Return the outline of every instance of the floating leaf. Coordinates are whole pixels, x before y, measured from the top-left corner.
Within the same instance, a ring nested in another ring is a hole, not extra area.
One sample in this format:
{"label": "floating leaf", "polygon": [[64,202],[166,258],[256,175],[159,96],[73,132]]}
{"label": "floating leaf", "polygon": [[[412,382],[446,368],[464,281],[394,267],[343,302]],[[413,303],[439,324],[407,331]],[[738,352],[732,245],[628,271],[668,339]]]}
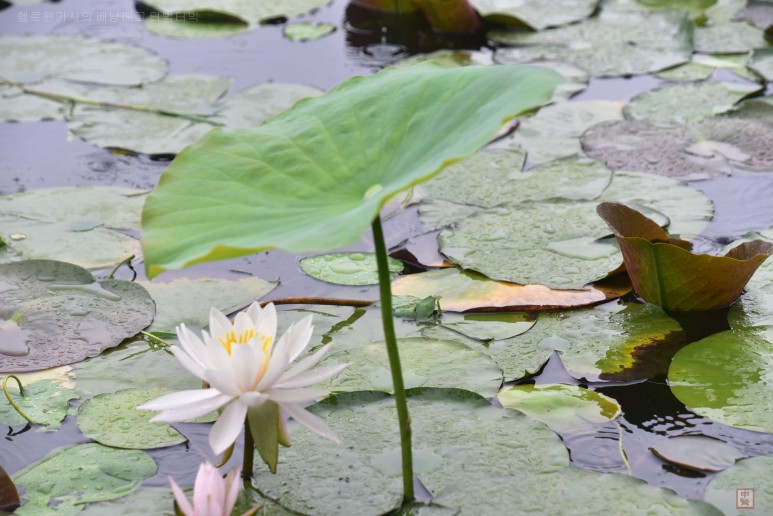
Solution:
{"label": "floating leaf", "polygon": [[222,13],[202,11],[204,12],[180,13],[168,15],[162,15],[158,13],[154,13],[144,18],[145,26],[149,31],[165,36],[180,38],[194,38],[203,39],[227,37],[245,32],[251,29],[251,25],[239,18]]}
{"label": "floating leaf", "polygon": [[711,54],[736,54],[747,53],[753,49],[768,47],[763,31],[744,22],[728,22],[709,26],[696,28],[694,32],[694,43],[696,52]]}
{"label": "floating leaf", "polygon": [[598,283],[585,290],[553,290],[541,285],[521,285],[491,280],[484,276],[474,272],[450,268],[445,270],[431,271],[398,277],[392,284],[392,294],[400,296],[411,296],[422,298],[429,296],[438,296],[443,310],[454,312],[478,311],[549,310],[586,306],[598,303],[625,295],[631,287],[623,282]]}
{"label": "floating leaf", "polygon": [[535,33],[494,30],[487,33],[490,39],[516,47],[499,49],[494,56],[499,63],[514,63],[544,59],[570,62],[588,71],[594,76],[616,76],[648,73],[668,68],[689,61],[692,53],[692,24],[684,14],[652,13],[645,15],[621,15],[617,13],[602,12],[600,16],[579,23]]}
{"label": "floating leaf", "polygon": [[411,66],[428,61],[440,66],[452,67],[480,65],[490,65],[494,63],[492,53],[490,52],[466,50],[448,50],[444,49],[433,52],[418,54],[407,57],[396,62],[393,66],[400,67],[407,66]]}
{"label": "floating leaf", "polygon": [[633,98],[623,111],[627,119],[644,120],[657,124],[694,122],[713,115],[724,113],[732,109],[736,103],[744,98],[761,91],[762,87],[756,84],[725,82],[710,82],[702,84],[666,86],[640,94]]}
{"label": "floating leaf", "polygon": [[[207,260],[239,256],[275,247],[298,253],[345,247],[358,240],[389,197],[427,178],[453,162],[471,154],[492,137],[505,120],[548,99],[560,76],[551,71],[527,67],[468,67],[448,69],[429,65],[386,70],[371,76],[351,79],[324,95],[297,104],[292,109],[254,129],[212,132],[179,155],[164,173],[160,183],[144,206],[143,241],[149,275]],[[198,198],[195,204],[182,199]]]}
{"label": "floating leaf", "polygon": [[772,373],[769,357],[773,351],[773,340],[770,332],[752,328],[726,331],[711,336],[685,347],[675,355],[668,373],[669,384],[674,395],[694,412],[724,424],[761,432],[773,432],[773,412],[759,409],[773,405],[773,384],[770,380]]}
{"label": "floating leaf", "polygon": [[53,513],[53,505],[57,513],[79,512],[81,504],[118,498],[130,493],[139,487],[141,482],[155,474],[158,467],[152,458],[143,452],[136,450],[121,450],[110,448],[94,443],[75,445],[56,449],[44,458],[28,466],[14,476],[15,483],[25,490],[23,497],[25,503],[15,513],[21,516]]}
{"label": "floating leaf", "polygon": [[158,80],[167,73],[167,61],[156,54],[148,50],[128,44],[79,36],[50,35],[0,36],[0,75],[13,81],[26,84],[30,84],[54,78],[83,82],[125,86],[137,85]]}
{"label": "floating leaf", "polygon": [[[406,389],[422,387],[457,388],[477,393],[487,398],[495,395],[502,382],[502,370],[484,353],[460,343],[449,340],[418,338],[398,339],[399,350]],[[393,393],[393,386],[385,344],[381,342],[360,347],[331,355],[323,362],[329,364],[350,363],[348,367],[334,378],[325,384],[325,388],[332,392],[348,392],[374,390]]]}
{"label": "floating leaf", "polygon": [[[371,253],[350,252],[352,253],[334,253],[314,256],[305,258],[300,261],[300,268],[307,274],[317,279],[331,283],[345,285],[353,285],[357,286],[364,285],[378,284],[378,270],[376,262],[376,255]],[[388,266],[392,279],[403,270],[403,264],[399,261],[388,257]]]}
{"label": "floating leaf", "polygon": [[752,70],[769,82],[773,82],[773,49],[758,49],[753,51],[748,66]]}
{"label": "floating leaf", "polygon": [[674,11],[681,11],[686,10],[692,19],[697,20],[704,20],[707,16],[707,10],[716,5],[717,0],[606,0],[603,7],[605,11],[612,11],[624,13],[651,11],[661,11],[665,10]]}
{"label": "floating leaf", "polygon": [[728,314],[728,322],[731,328],[739,330],[758,327],[767,328],[773,327],[773,286],[767,285],[767,286],[746,292],[731,308]]}
{"label": "floating leaf", "polygon": [[214,307],[223,313],[230,314],[246,306],[270,292],[277,285],[257,277],[249,277],[236,280],[229,280],[218,278],[177,279],[166,283],[154,282],[139,282],[149,293],[156,305],[156,314],[148,332],[162,331],[173,331],[178,325],[183,323],[194,328],[202,328],[208,325],[210,308]]}
{"label": "floating leaf", "polygon": [[85,436],[101,444],[115,448],[140,449],[156,449],[175,445],[188,441],[185,437],[169,425],[165,423],[149,422],[155,414],[149,411],[136,410],[138,406],[168,393],[168,390],[159,388],[121,389],[116,392],[97,395],[83,403],[78,409],[78,427]]}
{"label": "floating leaf", "polygon": [[488,21],[508,25],[525,25],[534,30],[538,30],[567,24],[583,20],[592,15],[598,4],[599,0],[559,0],[549,4],[536,0],[471,0],[472,6]]}
{"label": "floating leaf", "polygon": [[329,23],[316,23],[306,22],[304,23],[296,23],[284,25],[283,33],[285,37],[293,41],[306,41],[315,40],[330,34],[336,30],[336,26]]}
{"label": "floating leaf", "polygon": [[174,509],[175,500],[172,491],[167,487],[144,487],[130,494],[114,500],[95,503],[90,503],[80,514],[84,516],[103,516],[109,514],[113,516],[146,516],[151,513],[158,516],[175,516]]}
{"label": "floating leaf", "polygon": [[744,459],[734,466],[716,475],[706,487],[705,497],[706,501],[714,505],[726,515],[742,515],[756,512],[751,510],[751,505],[764,511],[773,506],[773,497],[771,493],[773,486],[769,472],[773,466],[773,457],[769,456]]}
{"label": "floating leaf", "polygon": [[131,254],[140,255],[139,242],[123,232],[139,230],[140,212],[145,192],[132,188],[100,187],[67,187],[33,190],[0,198],[0,234],[8,238],[7,243],[25,259],[56,259],[89,268],[98,268],[116,265]]}
{"label": "floating leaf", "polygon": [[1,465],[0,468],[0,511],[5,512],[11,512],[19,506],[21,502],[20,501],[19,495],[13,482]]}
{"label": "floating leaf", "polygon": [[621,412],[619,404],[613,399],[589,389],[572,385],[551,384],[541,385],[525,384],[505,387],[497,394],[497,398],[503,407],[516,409],[530,417],[546,424],[556,432],[569,431],[574,427],[595,423],[603,423],[617,418]]}
{"label": "floating leaf", "polygon": [[23,349],[8,350],[0,349],[0,371],[6,372],[39,370],[76,362],[98,355],[106,349],[117,345],[149,325],[155,311],[154,304],[147,292],[139,284],[118,280],[106,280],[99,282],[86,270],[71,264],[46,260],[29,260],[0,266],[0,273],[3,296],[0,302],[0,313],[5,317],[17,314],[17,324],[23,334]]}
{"label": "floating leaf", "polygon": [[[69,111],[71,107],[64,103],[33,94],[26,94],[20,87],[0,85],[0,120],[7,122],[31,122],[43,120],[61,120]],[[68,96],[84,96],[88,90],[83,86],[59,79],[49,79],[35,85],[33,89]]]}
{"label": "floating leaf", "polygon": [[689,243],[672,239],[656,224],[636,211],[623,205],[614,203],[601,203],[598,208],[598,213],[615,233],[624,258],[626,268],[637,294],[647,301],[671,310],[682,311],[702,311],[728,306],[739,297],[744,287],[755,271],[773,252],[773,243],[759,240],[742,244],[723,257],[691,253]]}
{"label": "floating leaf", "polygon": [[[37,424],[44,425],[48,428],[59,426],[68,413],[70,400],[79,399],[79,395],[74,390],[62,387],[52,380],[42,380],[24,385],[22,397],[14,381],[9,378],[8,387],[10,396],[23,412]],[[4,395],[0,399],[0,424],[11,426],[26,425],[27,421],[8,401]]]}
{"label": "floating leaf", "polygon": [[444,327],[476,340],[483,341],[500,340],[510,338],[528,331],[536,323],[536,318],[533,314],[525,313],[478,313],[458,314],[448,312],[444,313],[440,322]]}
{"label": "floating leaf", "polygon": [[685,435],[661,439],[650,449],[658,458],[682,467],[704,471],[719,472],[733,465],[744,456],[739,450],[721,440],[701,435]]}
{"label": "floating leaf", "polygon": [[[340,445],[318,439],[293,422],[288,426],[294,445],[281,453],[276,475],[256,471],[255,484],[265,494],[292,511],[319,514],[355,513],[362,515],[381,514],[400,505],[402,498],[400,479],[400,453],[393,398],[381,393],[359,392],[334,396],[309,408],[327,422],[344,444]],[[410,390],[408,402],[412,417],[414,464],[417,474],[431,491],[440,490],[458,481],[461,474],[466,478],[482,474],[509,473],[524,469],[542,473],[558,470],[568,465],[567,451],[556,435],[541,423],[530,420],[518,412],[494,408],[485,400],[465,391],[437,389]]]}
{"label": "floating leaf", "polygon": [[738,12],[736,17],[747,21],[756,27],[764,31],[773,26],[773,5],[767,0],[748,0],[742,10]]}

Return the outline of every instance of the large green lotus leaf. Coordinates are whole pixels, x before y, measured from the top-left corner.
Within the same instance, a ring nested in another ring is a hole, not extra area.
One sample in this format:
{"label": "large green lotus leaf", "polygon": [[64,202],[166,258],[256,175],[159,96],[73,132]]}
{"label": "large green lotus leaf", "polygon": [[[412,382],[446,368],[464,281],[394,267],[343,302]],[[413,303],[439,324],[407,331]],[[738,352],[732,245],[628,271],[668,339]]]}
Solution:
{"label": "large green lotus leaf", "polygon": [[144,201],[145,192],[135,189],[99,186],[95,187],[67,187],[33,190],[0,198],[0,232],[9,246],[24,258],[35,259],[56,259],[89,268],[99,268],[115,265],[130,255],[140,255],[140,246],[136,239],[126,235],[125,231],[139,230],[141,205]]}
{"label": "large green lotus leaf", "polygon": [[773,414],[765,408],[773,404],[773,370],[769,359],[773,351],[773,339],[770,330],[750,328],[725,331],[711,336],[685,347],[675,355],[668,373],[669,384],[674,395],[689,408],[696,413],[724,424],[761,432],[773,432]]}
{"label": "large green lotus leaf", "polygon": [[601,220],[594,216],[595,205],[591,203],[541,203],[480,213],[470,217],[456,230],[442,230],[438,238],[440,250],[450,261],[467,269],[473,269],[495,280],[524,284],[538,284],[557,289],[581,289],[587,284],[605,277],[620,266],[621,257],[615,244],[595,241],[609,233]]}
{"label": "large green lotus leaf", "polygon": [[24,488],[25,492],[22,497],[26,503],[14,513],[19,515],[68,514],[80,512],[81,504],[118,498],[137,489],[142,481],[156,474],[157,466],[153,459],[142,451],[113,449],[94,443],[86,443],[56,449],[42,459],[28,466],[13,476],[17,486]]}
{"label": "large green lotus leaf", "polygon": [[449,487],[438,493],[432,503],[451,508],[458,508],[460,516],[500,514],[503,507],[517,507],[519,512],[526,513],[566,515],[577,514],[622,514],[651,515],[655,514],[719,516],[719,511],[704,502],[683,499],[670,490],[650,485],[639,479],[624,475],[597,473],[573,467],[569,467],[555,472],[536,474],[530,471],[521,471],[506,475],[474,478]]}
{"label": "large green lotus leaf", "polygon": [[727,22],[709,26],[696,28],[694,32],[694,43],[696,52],[708,54],[744,54],[756,48],[763,48],[768,46],[763,31],[744,22]]}
{"label": "large green lotus leaf", "polygon": [[[42,380],[24,385],[24,395],[22,396],[14,381],[9,378],[8,385],[9,393],[14,402],[37,424],[44,425],[49,428],[60,426],[61,422],[66,416],[69,409],[69,402],[80,397],[74,390],[63,387],[51,380]],[[0,424],[11,426],[26,425],[27,422],[8,401],[4,395],[0,399]]]}
{"label": "large green lotus leaf", "polygon": [[679,466],[697,470],[714,472],[721,471],[735,464],[736,460],[745,457],[738,449],[723,441],[702,435],[684,435],[661,439],[650,449],[656,456],[665,461]]}
{"label": "large green lotus leaf", "polygon": [[[255,484],[262,492],[289,509],[303,513],[324,514],[381,514],[399,505],[402,499],[399,437],[393,398],[381,393],[361,392],[334,396],[311,407],[311,411],[325,420],[341,439],[341,445],[322,441],[295,423],[288,425],[294,445],[280,453],[277,475],[273,475],[261,468],[256,474]],[[466,478],[482,474],[509,473],[522,470],[538,473],[556,471],[568,465],[568,455],[559,438],[545,426],[515,411],[494,408],[484,399],[466,391],[439,389],[410,390],[408,403],[412,418],[414,465],[416,473],[431,492],[436,492]]]}
{"label": "large green lotus leaf", "polygon": [[694,54],[691,62],[659,72],[655,75],[660,78],[670,81],[686,81],[690,82],[701,81],[709,78],[718,70],[727,70],[740,77],[752,80],[759,80],[758,76],[748,70],[746,66],[749,59],[749,55],[739,54],[718,54],[714,55],[704,54]]}
{"label": "large green lotus leaf", "polygon": [[274,83],[262,84],[219,101],[231,82],[226,78],[202,75],[174,75],[140,89],[104,88],[93,91],[89,96],[93,100],[138,106],[144,109],[161,110],[165,113],[126,109],[107,108],[86,104],[78,104],[68,118],[69,129],[76,135],[93,144],[110,148],[119,148],[152,155],[175,154],[196,141],[216,126],[223,125],[231,129],[255,127],[267,119],[285,110],[302,98],[319,95],[321,90],[301,85]]}
{"label": "large green lotus leaf", "polygon": [[180,323],[195,328],[202,328],[209,324],[210,307],[214,307],[223,313],[230,314],[246,306],[267,294],[276,287],[276,283],[267,281],[257,277],[248,277],[236,280],[217,278],[176,279],[167,283],[153,282],[139,282],[149,293],[156,305],[156,314],[152,324],[147,331],[173,331]]}
{"label": "large green lotus leaf", "polygon": [[[0,120],[7,122],[31,122],[45,120],[56,120],[63,119],[66,113],[70,111],[70,106],[58,101],[32,94],[25,94],[21,88],[12,86],[0,85]],[[58,79],[49,79],[35,85],[32,89],[70,96],[84,96],[88,89],[81,85]]]}
{"label": "large green lotus leaf", "polygon": [[344,247],[358,241],[386,201],[394,194],[428,178],[444,167],[469,155],[486,143],[507,119],[547,101],[561,77],[553,71],[530,67],[477,67],[445,68],[428,65],[386,70],[370,76],[351,79],[324,95],[298,103],[290,110],[254,129],[212,132],[180,154],[164,173],[156,190],[148,196],[143,215],[143,242],[149,275],[203,261],[239,256],[274,247],[297,253]]}
{"label": "large green lotus leaf", "polygon": [[[773,283],[773,260],[768,259],[756,271],[746,285],[746,290],[761,289]],[[743,243],[755,240],[761,240],[773,243],[773,234],[770,239],[758,232],[752,232],[746,234],[738,240],[727,246],[724,250],[726,252],[735,247]]]}
{"label": "large green lotus leaf", "polygon": [[[430,387],[447,388],[458,388],[477,393],[487,398],[495,395],[503,380],[502,371],[486,354],[461,343],[446,339],[409,338],[398,340],[403,375],[406,388]],[[332,392],[349,392],[369,390],[375,390],[392,393],[393,387],[385,343],[381,342],[333,354],[323,362],[329,364],[349,363],[348,367],[338,375],[325,384],[324,388]]]}
{"label": "large green lotus leaf", "polygon": [[[489,31],[488,37],[498,42],[517,46],[510,48],[499,49],[495,55],[497,62],[512,63],[543,59],[567,61],[587,70],[594,76],[616,76],[648,73],[672,67],[689,61],[692,54],[692,25],[686,15],[669,13],[629,14],[604,12],[600,15],[580,23],[534,33],[497,30]],[[621,46],[620,41],[627,41]]]}
{"label": "large green lotus leaf", "polygon": [[58,78],[73,81],[125,86],[137,85],[158,80],[167,73],[167,61],[148,50],[128,44],[79,36],[51,35],[25,35],[0,37],[0,75],[14,81],[27,84],[39,82],[45,79]]}
{"label": "large green lotus leaf", "polygon": [[590,309],[567,312],[558,324],[556,335],[570,344],[561,354],[562,363],[573,377],[590,381],[633,381],[651,378],[667,371],[673,353],[687,344],[687,338],[679,324],[657,306],[632,303],[621,304],[613,303]]}
{"label": "large green lotus leaf", "polygon": [[542,108],[536,115],[522,120],[516,132],[511,136],[493,143],[489,148],[511,148],[515,146],[526,151],[529,163],[540,163],[581,153],[580,138],[587,129],[602,122],[622,119],[623,103],[615,101],[593,100],[554,104]]}
{"label": "large green lotus leaf", "polygon": [[748,66],[752,70],[769,82],[773,82],[773,49],[758,49],[753,51]]}
{"label": "large green lotus leaf", "polygon": [[0,315],[4,318],[17,317],[0,330],[0,372],[33,371],[76,362],[98,355],[105,349],[119,345],[123,340],[136,334],[151,323],[156,307],[145,289],[135,283],[119,280],[106,280],[99,282],[86,270],[68,263],[45,260],[29,260],[0,266],[0,288],[3,294],[0,300]]}
{"label": "large green lotus leaf", "polygon": [[115,448],[140,449],[151,449],[167,447],[186,442],[186,438],[168,424],[149,421],[155,414],[149,411],[136,410],[138,406],[169,393],[167,389],[152,387],[148,388],[127,389],[98,395],[84,402],[78,409],[78,427],[85,436],[101,444]]}
{"label": "large green lotus leaf", "polygon": [[760,240],[745,243],[735,248],[723,257],[691,253],[689,243],[672,239],[656,224],[636,211],[623,205],[614,203],[601,203],[598,208],[598,213],[609,225],[615,234],[624,258],[625,266],[637,294],[647,301],[675,311],[702,311],[728,306],[740,296],[744,287],[756,270],[773,252],[773,243]]}
{"label": "large green lotus leaf", "polygon": [[738,302],[733,305],[728,314],[728,322],[731,328],[738,330],[760,327],[763,328],[773,329],[773,285],[769,283],[768,285],[745,293]]}
{"label": "large green lotus leaf", "polygon": [[324,36],[330,34],[336,30],[335,24],[325,23],[302,22],[285,25],[283,32],[285,37],[293,41],[307,41],[319,39]]}
{"label": "large green lotus leaf", "polygon": [[[557,199],[590,200],[597,198],[609,184],[612,173],[598,162],[578,157],[571,157],[544,164],[522,172],[524,153],[505,150],[479,152],[466,160],[449,167],[421,186],[432,200],[438,199],[459,204],[479,206],[483,208]],[[457,221],[452,218],[446,225]]]}
{"label": "large green lotus leaf", "polygon": [[773,483],[771,479],[770,472],[773,467],[773,456],[768,456],[744,459],[734,466],[714,476],[706,488],[705,497],[706,501],[714,505],[726,515],[743,516],[747,514],[757,512],[750,507],[741,505],[742,500],[751,501],[749,493],[738,493],[739,489],[751,489],[755,492],[751,495],[756,509],[764,511],[773,506]]}
{"label": "large green lotus leaf", "polygon": [[459,312],[474,311],[553,310],[586,306],[623,296],[629,291],[630,285],[616,282],[600,283],[583,290],[554,290],[541,285],[521,285],[491,280],[479,273],[452,268],[442,270],[430,271],[398,277],[392,284],[392,294],[400,296],[410,296],[422,299],[428,296],[437,296],[443,311]]}
{"label": "large green lotus leaf", "polygon": [[657,124],[694,122],[710,116],[724,113],[732,109],[736,103],[745,98],[760,91],[762,87],[757,84],[726,82],[708,82],[703,84],[687,85],[676,85],[666,86],[640,94],[633,98],[623,110],[624,115],[629,119],[644,120]]}
{"label": "large green lotus leaf", "polygon": [[540,30],[550,27],[558,26],[583,20],[593,14],[600,0],[560,0],[547,4],[538,0],[471,0],[471,4],[487,21],[509,25],[525,25],[534,30]]}
{"label": "large green lotus leaf", "polygon": [[[365,285],[378,284],[378,271],[375,253],[366,253],[353,252],[349,253],[332,253],[304,258],[300,262],[301,271],[317,279],[335,284],[361,286]],[[388,268],[393,279],[405,266],[398,260],[388,258]]]}
{"label": "large green lotus leaf", "polygon": [[647,173],[616,171],[610,184],[597,200],[601,201],[621,203],[643,212],[654,209],[668,217],[668,229],[670,233],[679,235],[683,238],[693,238],[704,230],[713,216],[713,204],[705,194],[679,180]]}
{"label": "large green lotus leaf", "polygon": [[150,514],[158,516],[175,516],[174,507],[175,500],[172,491],[167,487],[146,487],[135,491],[130,494],[114,500],[94,503],[90,503],[79,513],[83,516],[103,516],[107,515],[118,516],[146,516]]}

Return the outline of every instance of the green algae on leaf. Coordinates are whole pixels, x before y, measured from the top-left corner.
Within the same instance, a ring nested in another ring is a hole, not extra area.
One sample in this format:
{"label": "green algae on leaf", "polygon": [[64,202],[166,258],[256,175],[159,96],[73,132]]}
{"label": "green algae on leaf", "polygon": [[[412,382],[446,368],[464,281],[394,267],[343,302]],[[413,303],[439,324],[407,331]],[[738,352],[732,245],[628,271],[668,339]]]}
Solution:
{"label": "green algae on leaf", "polygon": [[580,21],[592,15],[600,0],[558,0],[547,4],[539,0],[471,0],[472,5],[484,19],[490,22],[507,25],[525,26],[533,30],[539,30]]}
{"label": "green algae on leaf", "polygon": [[[157,189],[151,193],[144,209],[143,240],[147,270],[151,277],[169,268],[178,268],[201,262],[245,255],[274,247],[297,253],[345,247],[360,238],[385,202],[392,196],[428,178],[446,166],[475,152],[497,132],[505,120],[547,101],[561,78],[556,72],[530,67],[466,67],[450,69],[424,65],[383,71],[372,76],[352,78],[322,96],[306,100],[257,128],[228,131],[215,130],[180,154],[164,173]],[[200,200],[194,204],[184,200],[193,197]]]}
{"label": "green algae on leaf", "polygon": [[305,22],[303,23],[294,23],[285,25],[283,32],[285,37],[293,41],[307,41],[319,39],[335,31],[337,26],[329,23],[315,23]]}
{"label": "green algae on leaf", "polygon": [[744,458],[744,454],[734,447],[721,440],[701,435],[684,435],[661,439],[650,449],[658,458],[676,465],[682,467],[704,471],[718,472],[734,465],[738,459]]}
{"label": "green algae on leaf", "polygon": [[[68,413],[70,400],[80,399],[80,395],[72,389],[66,388],[51,380],[41,380],[23,385],[24,396],[22,396],[14,381],[8,381],[8,388],[10,396],[23,412],[33,420],[36,424],[45,425],[46,430],[59,427]],[[11,426],[26,425],[27,421],[8,401],[4,395],[0,399],[0,424]]]}
{"label": "green algae on leaf", "polygon": [[[378,271],[376,263],[376,256],[372,253],[349,252],[347,253],[333,253],[303,258],[300,262],[300,268],[308,275],[325,282],[343,285],[353,285],[357,286],[378,284]],[[399,261],[388,257],[388,264],[390,273],[393,279],[403,268],[403,264]]]}
{"label": "green algae on leaf", "polygon": [[95,443],[89,443],[58,448],[42,459],[28,466],[14,475],[14,482],[25,491],[22,498],[25,503],[15,512],[21,516],[46,514],[75,513],[80,511],[82,504],[119,498],[136,490],[142,481],[156,474],[157,466],[153,459],[142,451],[134,450],[120,450],[103,446]]}

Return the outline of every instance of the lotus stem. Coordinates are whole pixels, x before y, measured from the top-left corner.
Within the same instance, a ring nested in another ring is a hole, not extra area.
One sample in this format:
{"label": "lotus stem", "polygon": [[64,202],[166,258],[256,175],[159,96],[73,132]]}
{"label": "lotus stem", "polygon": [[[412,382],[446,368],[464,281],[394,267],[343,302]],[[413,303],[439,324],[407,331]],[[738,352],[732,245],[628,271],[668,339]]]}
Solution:
{"label": "lotus stem", "polygon": [[[120,262],[115,266],[106,278],[107,279],[113,279],[115,274],[120,267],[126,264],[128,264],[131,269],[131,261],[136,257],[133,253],[132,255],[131,255]],[[136,277],[136,273],[135,271],[135,275]]]}
{"label": "lotus stem", "polygon": [[242,478],[245,484],[249,484],[253,471],[255,446],[249,425],[249,421],[245,417],[244,442],[242,473]]}
{"label": "lotus stem", "polygon": [[372,224],[378,270],[382,320],[393,385],[399,425],[402,454],[403,487],[405,500],[414,501],[413,473],[411,440],[411,426],[397,343],[393,321],[390,272],[388,266],[388,256],[380,218],[378,215]]}
{"label": "lotus stem", "polygon": [[9,375],[4,378],[2,388],[5,395],[7,399],[11,405],[28,423],[33,424],[39,424],[25,413],[12,398],[8,389],[7,384],[8,380],[12,378],[17,382],[19,389],[20,395],[24,396],[24,391],[23,386],[21,380],[17,376],[13,375]]}

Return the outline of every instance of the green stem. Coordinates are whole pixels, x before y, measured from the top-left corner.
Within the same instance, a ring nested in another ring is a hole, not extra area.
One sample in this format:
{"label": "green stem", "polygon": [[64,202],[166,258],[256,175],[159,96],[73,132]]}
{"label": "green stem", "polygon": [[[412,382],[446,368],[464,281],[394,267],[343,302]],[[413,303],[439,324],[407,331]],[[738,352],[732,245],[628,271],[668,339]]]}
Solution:
{"label": "green stem", "polygon": [[382,317],[382,321],[392,378],[399,425],[402,453],[403,486],[405,500],[414,501],[413,472],[411,441],[411,426],[397,343],[395,333],[393,321],[390,272],[388,266],[388,255],[382,229],[380,217],[378,215],[372,224],[378,270]]}
{"label": "green stem", "polygon": [[162,345],[162,346],[167,348],[172,346],[169,342],[151,333],[143,331],[140,331],[140,334]]}
{"label": "green stem", "polygon": [[242,478],[245,483],[249,483],[252,476],[254,461],[254,456],[255,446],[249,425],[249,421],[245,419],[243,460],[242,469]]}
{"label": "green stem", "polygon": [[7,399],[13,408],[27,421],[31,424],[38,424],[20,408],[16,402],[12,398],[8,389],[7,384],[8,380],[12,378],[16,381],[19,387],[20,395],[24,397],[24,392],[22,383],[18,377],[14,375],[9,375],[4,378],[2,388],[5,395]]}
{"label": "green stem", "polygon": [[135,255],[131,255],[116,265],[107,277],[106,279],[112,279],[119,268],[127,263],[130,264],[131,262],[135,257]]}

